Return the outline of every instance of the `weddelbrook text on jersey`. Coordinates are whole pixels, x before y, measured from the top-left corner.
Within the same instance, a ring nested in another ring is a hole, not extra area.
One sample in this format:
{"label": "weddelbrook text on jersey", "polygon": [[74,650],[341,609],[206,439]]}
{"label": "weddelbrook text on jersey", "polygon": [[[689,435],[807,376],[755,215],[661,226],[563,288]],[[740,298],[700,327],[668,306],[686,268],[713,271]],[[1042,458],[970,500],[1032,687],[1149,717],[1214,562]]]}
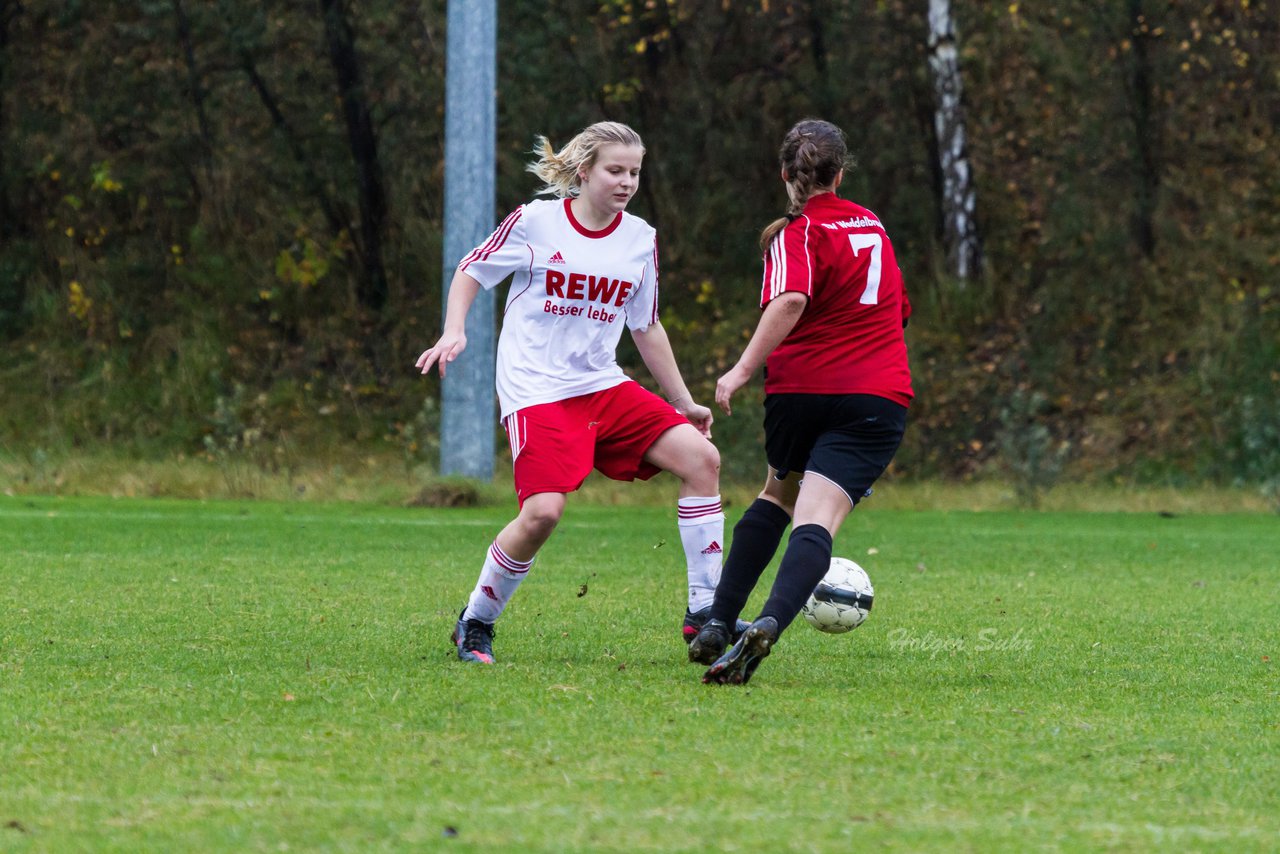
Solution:
{"label": "weddelbrook text on jersey", "polygon": [[[633,283],[623,280],[572,273],[567,276],[559,271],[547,270],[545,278],[545,288],[547,296],[568,300],[598,302],[604,305],[622,306],[634,287]],[[564,304],[549,299],[544,302],[543,312],[563,316],[584,316],[589,319],[611,324],[617,315],[597,306]]]}

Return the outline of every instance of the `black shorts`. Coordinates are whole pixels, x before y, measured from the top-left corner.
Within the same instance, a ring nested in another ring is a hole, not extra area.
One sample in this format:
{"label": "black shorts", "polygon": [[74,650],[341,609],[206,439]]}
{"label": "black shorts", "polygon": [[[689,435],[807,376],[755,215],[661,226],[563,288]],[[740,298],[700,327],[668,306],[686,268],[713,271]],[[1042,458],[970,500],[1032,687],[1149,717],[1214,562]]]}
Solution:
{"label": "black shorts", "polygon": [[905,430],[907,407],[875,395],[781,393],[766,395],[764,420],[766,459],[781,477],[791,472],[811,472],[837,484],[855,506],[888,466],[901,442]]}

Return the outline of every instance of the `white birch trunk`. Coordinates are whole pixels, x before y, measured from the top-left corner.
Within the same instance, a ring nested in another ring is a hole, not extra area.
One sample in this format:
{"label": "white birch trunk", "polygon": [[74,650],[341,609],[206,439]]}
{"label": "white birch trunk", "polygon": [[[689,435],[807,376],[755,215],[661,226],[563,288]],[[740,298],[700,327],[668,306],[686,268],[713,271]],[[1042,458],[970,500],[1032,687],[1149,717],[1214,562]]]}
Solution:
{"label": "white birch trunk", "polygon": [[976,199],[965,141],[965,125],[962,104],[962,82],[959,68],[957,38],[952,18],[950,0],[929,0],[929,54],[936,100],[935,123],[942,181],[942,211],[949,270],[962,283],[976,274],[979,262],[980,243],[974,218]]}

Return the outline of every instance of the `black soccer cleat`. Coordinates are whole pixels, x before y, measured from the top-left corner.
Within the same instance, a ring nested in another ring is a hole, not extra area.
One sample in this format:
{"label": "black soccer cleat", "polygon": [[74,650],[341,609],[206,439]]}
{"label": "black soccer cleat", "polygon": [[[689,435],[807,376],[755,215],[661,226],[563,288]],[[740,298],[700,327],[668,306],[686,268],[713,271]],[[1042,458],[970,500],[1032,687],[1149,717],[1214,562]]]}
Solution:
{"label": "black soccer cleat", "polygon": [[776,619],[772,617],[761,617],[751,624],[736,643],[710,666],[701,680],[707,684],[747,684],[763,658],[768,656],[780,633]]}
{"label": "black soccer cleat", "polygon": [[456,648],[459,661],[489,664],[494,664],[492,645],[494,634],[494,625],[475,619],[466,620],[462,618],[465,613],[465,607],[451,635],[451,642]]}
{"label": "black soccer cleat", "polygon": [[689,661],[693,663],[712,664],[722,655],[731,642],[730,633],[727,624],[717,619],[708,619],[689,643],[688,652]]}
{"label": "black soccer cleat", "polygon": [[[707,606],[696,612],[692,612],[686,609],[682,627],[682,632],[685,643],[690,644],[710,618],[711,607]],[[731,633],[730,641],[736,641],[746,629],[749,624],[745,621],[738,619],[735,628]]]}

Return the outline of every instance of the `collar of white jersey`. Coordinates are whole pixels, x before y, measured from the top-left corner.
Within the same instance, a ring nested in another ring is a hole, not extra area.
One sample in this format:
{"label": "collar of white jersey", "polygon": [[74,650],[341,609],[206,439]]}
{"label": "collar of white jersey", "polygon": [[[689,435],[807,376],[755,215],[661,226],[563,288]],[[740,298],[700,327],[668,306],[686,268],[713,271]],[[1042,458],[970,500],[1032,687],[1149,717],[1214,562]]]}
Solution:
{"label": "collar of white jersey", "polygon": [[621,223],[623,216],[622,212],[618,212],[610,223],[601,230],[591,230],[577,220],[573,213],[571,205],[572,198],[564,198],[564,211],[572,227],[583,236],[594,239],[598,239],[606,237],[615,231]]}

